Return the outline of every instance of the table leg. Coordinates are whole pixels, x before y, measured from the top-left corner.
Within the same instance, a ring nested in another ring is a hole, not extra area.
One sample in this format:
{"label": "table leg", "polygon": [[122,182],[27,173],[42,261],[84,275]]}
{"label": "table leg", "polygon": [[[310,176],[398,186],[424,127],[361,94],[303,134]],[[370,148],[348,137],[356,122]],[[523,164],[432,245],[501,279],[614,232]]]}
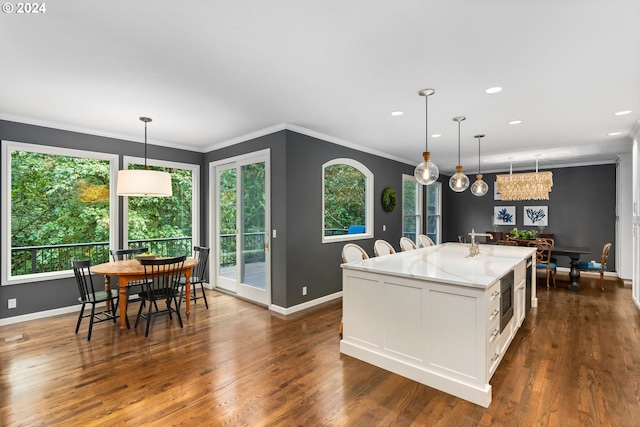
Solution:
{"label": "table leg", "polygon": [[569,274],[570,282],[569,287],[568,285],[568,290],[575,291],[579,291],[580,289],[579,283],[580,279],[580,272],[578,268],[578,259],[580,258],[571,257],[570,270]]}
{"label": "table leg", "polygon": [[[110,276],[105,276],[105,292],[106,290],[107,294],[110,294],[111,289],[110,282]],[[110,311],[111,309],[111,301],[112,300],[108,299],[106,301],[106,310]]]}
{"label": "table leg", "polygon": [[187,317],[188,318],[190,314],[190,285],[191,269],[189,269],[185,274],[185,291],[186,309],[185,309]]}
{"label": "table leg", "polygon": [[127,329],[127,281],[126,277],[119,277],[119,294],[120,316],[120,328],[121,332]]}

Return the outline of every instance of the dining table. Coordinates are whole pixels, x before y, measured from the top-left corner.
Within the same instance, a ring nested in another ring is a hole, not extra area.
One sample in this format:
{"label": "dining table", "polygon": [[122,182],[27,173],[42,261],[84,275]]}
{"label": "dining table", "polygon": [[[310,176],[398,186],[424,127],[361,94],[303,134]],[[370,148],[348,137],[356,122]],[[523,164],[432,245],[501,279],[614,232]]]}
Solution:
{"label": "dining table", "polygon": [[571,259],[569,276],[570,282],[568,286],[568,290],[575,291],[579,291],[580,287],[579,283],[580,279],[580,271],[578,267],[578,262],[581,255],[586,255],[591,254],[590,248],[586,247],[562,246],[553,246],[551,253],[552,257],[556,255],[566,256]]}
{"label": "dining table", "polygon": [[[112,261],[91,266],[90,271],[94,274],[101,274],[105,276],[105,290],[110,292],[111,286],[111,277],[118,276],[119,292],[120,318],[120,331],[127,329],[127,314],[126,310],[127,306],[127,286],[128,282],[145,280],[145,270],[141,262],[135,259]],[[186,306],[185,308],[187,319],[190,314],[190,281],[193,267],[198,264],[198,260],[194,258],[187,258],[183,264],[181,270],[185,277],[185,294]]]}

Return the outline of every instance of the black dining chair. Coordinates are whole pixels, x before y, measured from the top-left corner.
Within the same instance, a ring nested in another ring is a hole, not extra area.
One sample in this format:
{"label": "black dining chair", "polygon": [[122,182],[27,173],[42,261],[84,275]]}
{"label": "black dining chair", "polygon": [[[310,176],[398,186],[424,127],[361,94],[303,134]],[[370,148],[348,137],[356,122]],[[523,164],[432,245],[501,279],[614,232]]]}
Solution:
{"label": "black dining chair", "polygon": [[[145,272],[145,280],[142,285],[143,289],[138,295],[143,301],[148,302],[148,308],[146,313],[143,313],[143,306],[141,303],[138,313],[135,324],[136,329],[141,318],[146,318],[146,326],[145,337],[148,336],[151,318],[160,315],[168,314],[169,318],[172,319],[172,313],[176,313],[181,329],[183,325],[180,312],[180,303],[182,299],[183,287],[181,283],[182,270],[186,256],[179,257],[155,259],[144,259],[140,260]],[[159,309],[157,305],[163,301],[166,305],[166,309]]]}
{"label": "black dining chair", "polygon": [[[93,276],[90,270],[91,260],[77,260],[73,257],[72,264],[74,273],[80,295],[78,299],[82,304],[75,330],[76,335],[77,334],[83,318],[89,318],[89,326],[87,340],[91,340],[93,324],[111,320],[116,324],[116,316],[118,305],[118,294],[117,290],[111,290],[108,292],[105,290],[96,290],[93,281]],[[96,305],[107,302],[109,301],[112,309],[96,312]],[[90,314],[85,314],[85,306],[91,303],[91,310]]]}
{"label": "black dining chair", "polygon": [[[148,247],[139,247],[141,248],[118,249],[113,249],[109,251],[113,261],[121,261],[123,260],[134,259],[136,255],[140,255],[149,251]],[[132,281],[127,283],[126,294],[127,295],[126,302],[127,302],[125,312],[130,302],[137,302],[142,300],[137,295],[142,289],[142,285],[145,281]],[[127,328],[130,328],[128,317],[127,318]],[[133,298],[130,298],[132,294],[137,296]]]}
{"label": "black dining chair", "polygon": [[[192,275],[190,279],[191,293],[191,300],[195,302],[201,298],[204,300],[206,309],[208,309],[208,303],[205,292],[204,285],[206,281],[206,270],[210,252],[210,247],[194,246],[194,258],[198,259],[198,264],[193,268]],[[197,296],[197,288],[196,284],[200,286],[201,296]],[[182,285],[186,284],[186,277],[182,276],[181,281]]]}

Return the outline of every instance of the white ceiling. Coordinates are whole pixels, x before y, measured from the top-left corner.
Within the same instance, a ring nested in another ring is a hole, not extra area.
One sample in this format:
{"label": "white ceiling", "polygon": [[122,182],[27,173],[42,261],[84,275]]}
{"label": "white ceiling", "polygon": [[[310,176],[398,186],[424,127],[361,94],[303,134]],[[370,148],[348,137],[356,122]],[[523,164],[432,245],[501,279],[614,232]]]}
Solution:
{"label": "white ceiling", "polygon": [[[447,174],[457,165],[457,125],[451,118],[462,114],[468,118],[461,125],[462,163],[470,176],[477,170],[477,141],[472,136],[483,132],[483,170],[506,170],[511,159],[516,167],[533,167],[536,156],[542,168],[562,164],[611,162],[618,153],[630,151],[631,135],[640,119],[640,0],[446,0],[314,0],[229,0],[225,1],[113,0],[107,1],[65,0],[46,3],[45,14],[1,13],[0,22],[0,118],[141,141],[145,131],[139,116],[150,116],[149,142],[204,151],[274,128],[308,129],[310,133],[417,164],[425,147],[425,99],[417,94],[421,88],[435,88],[436,94],[429,98],[429,134],[442,134],[441,138],[428,138],[432,159]],[[503,92],[489,96],[484,90],[495,85],[503,87]],[[404,110],[404,116],[391,117],[393,110]],[[630,115],[614,116],[620,110],[633,110]],[[516,118],[524,121],[517,126],[506,123]],[[606,136],[613,131],[623,132],[620,136]]]}

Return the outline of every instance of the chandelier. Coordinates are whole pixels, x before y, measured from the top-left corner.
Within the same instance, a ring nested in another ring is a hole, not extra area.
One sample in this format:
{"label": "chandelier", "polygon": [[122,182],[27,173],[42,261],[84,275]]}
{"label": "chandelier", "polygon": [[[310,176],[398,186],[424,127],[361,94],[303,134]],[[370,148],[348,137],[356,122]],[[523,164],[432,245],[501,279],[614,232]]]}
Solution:
{"label": "chandelier", "polygon": [[552,172],[548,171],[544,172],[538,172],[538,162],[536,159],[536,172],[513,174],[510,165],[510,173],[507,175],[497,175],[497,184],[501,199],[506,201],[517,200],[549,200],[549,193],[553,184]]}

